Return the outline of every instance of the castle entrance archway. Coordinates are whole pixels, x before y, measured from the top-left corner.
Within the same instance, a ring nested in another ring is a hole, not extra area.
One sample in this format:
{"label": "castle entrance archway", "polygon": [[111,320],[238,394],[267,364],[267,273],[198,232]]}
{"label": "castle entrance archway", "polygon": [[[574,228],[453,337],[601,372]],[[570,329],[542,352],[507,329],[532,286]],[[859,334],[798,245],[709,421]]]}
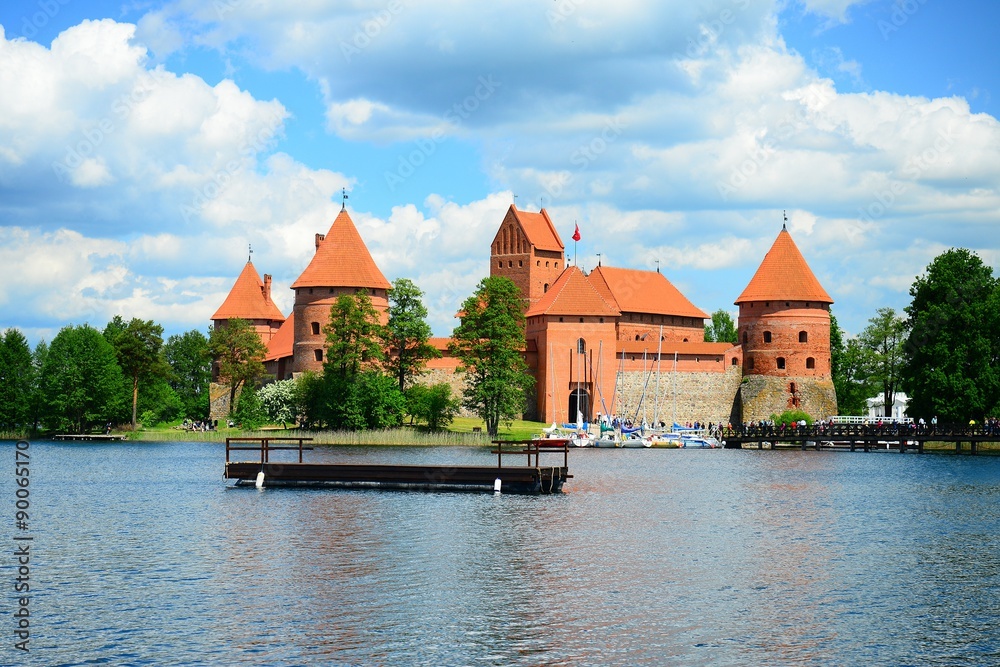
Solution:
{"label": "castle entrance archway", "polygon": [[592,421],[590,413],[590,398],[588,390],[578,389],[571,392],[569,399],[568,421],[574,423],[577,421],[577,412],[582,413],[582,418],[584,422],[588,422]]}

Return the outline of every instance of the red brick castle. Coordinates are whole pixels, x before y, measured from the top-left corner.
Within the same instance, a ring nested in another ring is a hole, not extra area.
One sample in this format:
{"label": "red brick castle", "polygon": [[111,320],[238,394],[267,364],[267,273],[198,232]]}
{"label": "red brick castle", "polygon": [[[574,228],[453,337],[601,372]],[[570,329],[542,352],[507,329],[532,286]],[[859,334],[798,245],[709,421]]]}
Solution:
{"label": "red brick castle", "polygon": [[[564,245],[547,211],[525,212],[510,206],[502,221],[490,248],[490,274],[511,278],[524,295],[526,322],[526,360],[536,380],[535,393],[527,398],[525,416],[547,422],[575,421],[578,411],[588,421],[601,412],[654,421],[734,421],[763,419],[789,408],[798,408],[819,419],[836,413],[836,399],[830,372],[830,300],[784,227],[744,291],[735,302],[739,309],[739,344],[703,342],[706,313],[690,302],[661,272],[600,266],[587,274],[566,262]],[[270,300],[270,275],[261,279],[249,260],[226,300],[212,318],[215,326],[224,326],[228,318],[251,319],[268,348],[266,367],[278,380],[322,367],[326,341],[322,331],[336,297],[364,289],[384,318],[388,306],[387,291],[391,286],[379,269],[346,210],[342,209],[326,235],[316,234],[314,257],[292,286],[296,294],[292,313],[286,320]],[[445,356],[428,364],[427,382],[449,381],[458,389],[463,382],[455,360],[447,355],[447,339],[431,339]]]}

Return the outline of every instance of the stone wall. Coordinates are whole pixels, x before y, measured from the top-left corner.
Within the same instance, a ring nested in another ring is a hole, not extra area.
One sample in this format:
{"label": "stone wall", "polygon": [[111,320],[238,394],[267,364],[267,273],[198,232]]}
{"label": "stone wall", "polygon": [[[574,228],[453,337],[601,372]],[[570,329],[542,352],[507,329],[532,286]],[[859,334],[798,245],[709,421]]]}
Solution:
{"label": "stone wall", "polygon": [[218,420],[222,423],[229,417],[229,386],[213,382],[209,385],[210,407],[209,419]]}
{"label": "stone wall", "polygon": [[[618,415],[633,418],[638,407],[638,419],[646,418],[650,423],[655,418],[670,423],[673,418],[680,423],[732,421],[734,401],[740,388],[741,370],[738,366],[730,366],[723,372],[694,372],[660,373],[658,393],[656,375],[639,372],[625,372],[619,385],[615,409]],[[645,384],[645,399],[641,398]],[[610,403],[610,393],[604,399]]]}
{"label": "stone wall", "polygon": [[[790,409],[800,409],[814,419],[824,419],[837,413],[836,393],[832,380],[820,378],[804,377],[779,378],[756,375],[748,375],[740,386],[740,401],[742,412],[742,422],[769,419],[772,414],[778,414]],[[794,396],[789,389],[793,383],[795,391]]]}

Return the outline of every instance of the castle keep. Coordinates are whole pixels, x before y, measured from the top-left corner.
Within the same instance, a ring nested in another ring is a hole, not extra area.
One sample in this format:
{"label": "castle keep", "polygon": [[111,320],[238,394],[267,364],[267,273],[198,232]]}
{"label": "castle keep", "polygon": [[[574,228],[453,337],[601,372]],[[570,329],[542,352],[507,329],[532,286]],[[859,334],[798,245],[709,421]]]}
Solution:
{"label": "castle keep", "polygon": [[[661,272],[598,265],[589,275],[566,263],[565,248],[547,211],[524,212],[511,205],[507,211],[490,246],[490,275],[511,278],[523,295],[526,320],[525,359],[536,380],[534,393],[526,398],[525,418],[548,422],[593,420],[598,413],[617,414],[637,421],[742,421],[763,419],[790,408],[801,409],[817,419],[837,413],[830,366],[830,299],[784,227],[735,304],[738,308],[738,344],[703,342],[706,313],[690,302]],[[275,378],[284,379],[305,371],[322,369],[329,309],[340,295],[366,291],[385,323],[390,285],[376,264],[345,208],[341,210],[327,233],[315,236],[315,255],[291,287],[295,292],[293,312],[286,320],[270,300],[270,275],[262,280],[249,260],[223,305],[212,318],[216,327],[235,317],[251,320],[269,350],[264,364]],[[457,361],[447,354],[448,338],[430,339],[444,356],[430,361],[424,379],[429,383],[446,381],[459,390],[463,384]]]}

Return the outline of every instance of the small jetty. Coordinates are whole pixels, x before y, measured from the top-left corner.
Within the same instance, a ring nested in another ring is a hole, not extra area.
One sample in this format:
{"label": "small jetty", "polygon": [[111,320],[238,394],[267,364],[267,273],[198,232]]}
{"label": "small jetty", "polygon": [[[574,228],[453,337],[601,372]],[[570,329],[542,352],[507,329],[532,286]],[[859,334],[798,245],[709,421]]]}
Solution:
{"label": "small jetty", "polygon": [[96,441],[101,442],[124,441],[128,438],[123,434],[57,434],[50,437],[54,440],[59,441]]}
{"label": "small jetty", "polygon": [[790,449],[865,452],[887,451],[924,453],[928,443],[952,446],[955,454],[966,452],[975,456],[985,444],[1000,443],[1000,426],[993,424],[978,425],[974,424],[924,425],[896,422],[874,424],[866,423],[831,424],[825,423],[801,426],[743,426],[721,429],[719,434],[726,448],[770,450]]}
{"label": "small jetty", "polygon": [[[530,441],[503,442],[494,440],[492,454],[497,455],[497,464],[493,466],[410,465],[342,463],[313,463],[304,461],[304,452],[311,450],[311,438],[226,438],[225,478],[236,480],[236,486],[253,485],[260,487],[306,486],[335,488],[467,492],[496,492],[527,495],[561,494],[564,483],[573,476],[568,474],[568,446],[541,447]],[[270,460],[274,451],[291,451],[297,453],[297,461]],[[255,452],[251,460],[234,460],[234,452]],[[542,465],[542,456],[546,456],[546,464],[554,457],[559,465]]]}

